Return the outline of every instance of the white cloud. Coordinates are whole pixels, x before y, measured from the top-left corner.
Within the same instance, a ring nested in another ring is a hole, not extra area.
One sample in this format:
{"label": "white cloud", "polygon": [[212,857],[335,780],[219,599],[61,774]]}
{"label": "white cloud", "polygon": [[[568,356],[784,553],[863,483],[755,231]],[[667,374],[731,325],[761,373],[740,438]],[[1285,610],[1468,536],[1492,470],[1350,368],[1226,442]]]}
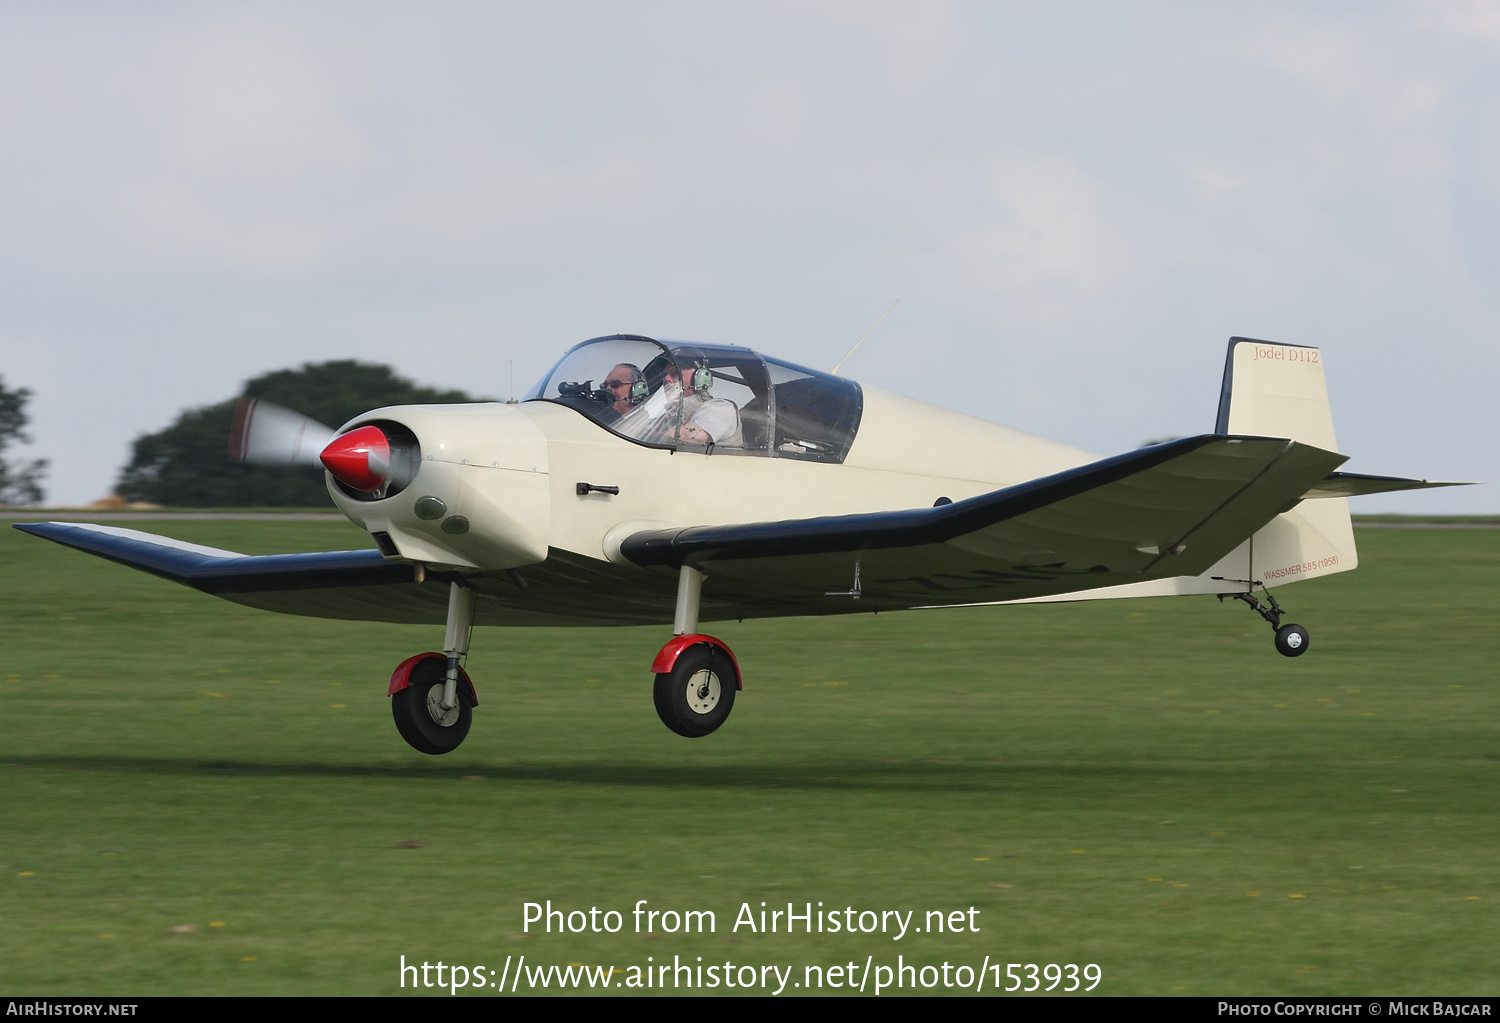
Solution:
{"label": "white cloud", "polygon": [[1273,23],[1254,35],[1248,49],[1279,71],[1320,90],[1327,100],[1351,106],[1364,116],[1378,122],[1396,125],[1408,124],[1433,115],[1449,95],[1449,87],[1439,74],[1418,71],[1369,43],[1359,31],[1345,26],[1299,20]]}
{"label": "white cloud", "polygon": [[1130,246],[1111,222],[1109,203],[1099,182],[1065,158],[1052,156],[1008,160],[987,175],[989,208],[974,211],[980,224],[961,232],[953,239],[954,254],[962,267],[964,285],[981,291],[1002,292],[1017,300],[1055,303],[1060,296],[1097,297],[1121,281],[1131,268]]}
{"label": "white cloud", "polygon": [[1427,0],[1422,21],[1426,26],[1465,37],[1500,44],[1500,0]]}

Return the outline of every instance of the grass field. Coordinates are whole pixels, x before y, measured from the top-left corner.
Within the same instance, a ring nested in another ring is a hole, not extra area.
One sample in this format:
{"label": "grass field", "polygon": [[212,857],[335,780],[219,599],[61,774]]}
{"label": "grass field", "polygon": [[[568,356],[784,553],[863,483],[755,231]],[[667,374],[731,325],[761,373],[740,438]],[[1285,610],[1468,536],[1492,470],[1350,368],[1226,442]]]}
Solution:
{"label": "grass field", "polygon": [[[257,613],[3,528],[0,532],[0,781],[0,994],[398,994],[398,960],[500,966],[524,954],[529,964],[750,964],[810,965],[1038,963],[1099,964],[1102,994],[1491,994],[1500,989],[1500,752],[1496,660],[1500,650],[1500,530],[1360,530],[1360,570],[1276,591],[1313,640],[1306,658],[1277,657],[1268,628],[1245,607],[1187,598],[713,625],[745,665],[746,687],[726,727],[706,740],[678,739],[655,719],[647,665],[668,629],[477,631],[469,663],[482,699],[467,744],[444,759],[411,752],[395,732],[384,691],[392,667],[408,655],[441,644],[441,629],[337,623]],[[863,910],[976,910],[977,933],[765,934],[731,930],[742,903],[784,905]],[[252,553],[366,546],[365,535],[343,523],[198,521],[145,524],[142,528]],[[522,903],[550,900],[555,907],[622,911],[619,934],[523,933]],[[634,933],[629,910],[644,898],[649,908],[715,911],[713,934]]]}

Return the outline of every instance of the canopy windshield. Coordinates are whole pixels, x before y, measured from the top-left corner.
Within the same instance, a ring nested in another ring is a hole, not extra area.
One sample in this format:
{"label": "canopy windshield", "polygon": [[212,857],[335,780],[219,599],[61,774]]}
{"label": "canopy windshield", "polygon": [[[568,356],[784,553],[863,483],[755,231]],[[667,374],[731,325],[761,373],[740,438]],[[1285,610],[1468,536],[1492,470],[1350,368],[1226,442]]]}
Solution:
{"label": "canopy windshield", "polygon": [[525,400],[546,400],[568,405],[610,431],[641,444],[680,450],[841,462],[858,426],[863,397],[856,383],[763,357],[747,348],[658,341],[638,336],[619,335],[586,342],[572,349],[528,394]]}

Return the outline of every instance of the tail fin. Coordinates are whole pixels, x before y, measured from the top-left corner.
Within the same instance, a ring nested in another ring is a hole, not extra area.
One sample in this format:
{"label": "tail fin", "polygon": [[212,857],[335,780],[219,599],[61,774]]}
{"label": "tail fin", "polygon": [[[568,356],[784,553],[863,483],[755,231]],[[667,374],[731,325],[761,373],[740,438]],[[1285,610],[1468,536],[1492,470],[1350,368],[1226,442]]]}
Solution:
{"label": "tail fin", "polygon": [[1215,433],[1284,437],[1330,451],[1337,451],[1320,350],[1315,348],[1279,344],[1236,336],[1229,341]]}
{"label": "tail fin", "polygon": [[[1240,337],[1230,338],[1215,432],[1222,434],[1283,437],[1330,451],[1337,451],[1320,350]],[[1350,570],[1358,565],[1357,553],[1346,498],[1325,498],[1303,502],[1272,520],[1226,561],[1245,566],[1247,580],[1269,586]]]}

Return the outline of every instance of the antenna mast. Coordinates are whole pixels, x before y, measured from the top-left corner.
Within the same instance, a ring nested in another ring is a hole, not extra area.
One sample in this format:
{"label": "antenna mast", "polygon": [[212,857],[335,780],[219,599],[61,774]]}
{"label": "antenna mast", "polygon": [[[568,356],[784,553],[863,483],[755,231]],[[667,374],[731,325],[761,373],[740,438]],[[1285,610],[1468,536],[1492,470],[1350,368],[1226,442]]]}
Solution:
{"label": "antenna mast", "polygon": [[833,368],[832,373],[837,375],[842,366],[854,353],[863,342],[889,314],[899,302],[897,298],[859,339],[844,357]]}

